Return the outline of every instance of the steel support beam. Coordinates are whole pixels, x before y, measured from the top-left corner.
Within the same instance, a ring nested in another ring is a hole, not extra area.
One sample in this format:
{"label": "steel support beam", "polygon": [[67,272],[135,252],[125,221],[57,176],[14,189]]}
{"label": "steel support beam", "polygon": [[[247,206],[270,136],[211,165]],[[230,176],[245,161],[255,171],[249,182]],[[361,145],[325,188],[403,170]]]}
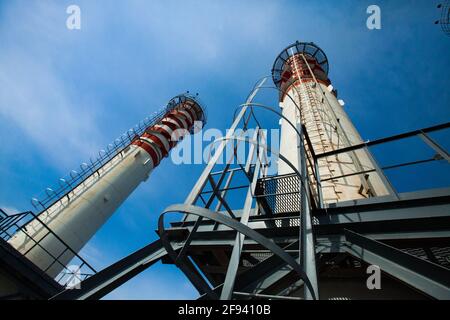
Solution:
{"label": "steel support beam", "polygon": [[[238,125],[247,110],[247,105],[241,109],[237,117],[235,118],[233,123],[230,128],[227,132],[226,139],[224,139],[217,148],[213,156],[210,160],[199,178],[196,183],[191,192],[188,196],[185,201],[186,204],[193,205],[197,199],[199,194],[205,185],[208,180],[208,176],[211,174],[212,170],[216,164],[223,152],[230,138],[233,136]],[[254,89],[248,98],[246,103],[250,103],[266,80],[265,77]]]}
{"label": "steel support beam", "polygon": [[143,271],[164,257],[167,253],[161,244],[161,240],[157,240],[128,256],[122,259],[80,283],[81,288],[76,290],[70,289],[65,290],[51,298],[54,300],[76,300],[99,299],[112,291],[127,281]]}
{"label": "steel support beam", "polygon": [[[233,290],[240,259],[242,248],[244,243],[245,235],[240,233],[237,233],[235,243],[229,263],[224,283],[220,297],[221,300],[230,300],[233,295]],[[253,178],[248,190],[240,222],[242,225],[247,225],[252,207],[254,190],[259,175],[260,165],[257,164],[253,173]],[[245,169],[247,175],[256,152],[257,145],[251,144]],[[253,140],[259,141],[259,128],[256,129]]]}
{"label": "steel support beam", "polygon": [[411,137],[421,134],[450,128],[450,122],[430,127],[412,131],[384,138],[378,139],[347,147],[322,153],[317,155],[317,159],[318,158],[326,157],[341,153],[345,153],[351,151],[361,149],[361,148],[373,146],[389,142]]}
{"label": "steel support beam", "polygon": [[444,159],[449,163],[450,163],[450,157],[449,153],[424,132],[423,132],[419,134],[419,137],[429,146],[434,150]]}
{"label": "steel support beam", "polygon": [[295,270],[304,281],[306,285],[312,293],[314,298],[315,298],[311,283],[304,272],[295,259],[271,240],[263,236],[259,233],[245,225],[222,214],[217,214],[216,212],[200,207],[183,204],[181,205],[173,205],[166,208],[159,218],[158,225],[158,232],[163,235],[166,231],[164,228],[164,214],[177,212],[196,215],[224,224],[242,234],[256,241],[257,243],[266,248],[282,259]]}
{"label": "steel support beam", "polygon": [[436,299],[450,299],[450,270],[435,264],[408,254],[400,250],[347,229],[345,229],[345,236],[348,243],[346,250],[348,253],[370,264],[379,266],[381,270]]}

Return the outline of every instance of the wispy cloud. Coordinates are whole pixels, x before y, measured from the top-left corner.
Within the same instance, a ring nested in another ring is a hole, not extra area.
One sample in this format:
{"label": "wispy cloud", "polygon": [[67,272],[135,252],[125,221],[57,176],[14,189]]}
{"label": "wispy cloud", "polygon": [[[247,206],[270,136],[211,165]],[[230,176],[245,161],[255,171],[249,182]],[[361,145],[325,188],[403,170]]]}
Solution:
{"label": "wispy cloud", "polygon": [[[112,141],[120,130],[125,130],[138,119],[128,121],[122,118],[123,123],[107,133],[103,133],[101,129],[109,128],[104,121],[120,119],[115,114],[130,110],[130,106],[142,117],[149,114],[159,107],[154,101],[148,101],[149,97],[158,98],[157,91],[167,92],[164,99],[190,87],[180,75],[222,70],[222,64],[234,65],[249,46],[261,45],[275,34],[271,27],[280,7],[272,2],[242,4],[234,7],[225,2],[192,1],[188,2],[170,1],[158,2],[138,1],[122,2],[116,1],[104,2],[99,6],[87,1],[80,1],[82,17],[82,30],[73,32],[65,28],[65,2],[20,2],[2,5],[2,18],[0,22],[0,36],[3,40],[0,46],[0,86],[0,115],[16,124],[46,155],[49,160],[62,169],[78,163],[72,155],[77,154],[80,162],[97,152],[105,142]],[[179,83],[177,91],[167,90],[167,82]],[[154,71],[166,79],[160,79],[153,76]]]}
{"label": "wispy cloud", "polygon": [[102,269],[108,266],[107,263],[109,262],[107,258],[103,252],[94,245],[90,243],[89,243],[85,245],[80,253],[80,256],[96,269]]}
{"label": "wispy cloud", "polygon": [[[64,45],[69,45],[69,39],[65,39],[61,33],[61,28],[54,28],[55,23],[65,16],[55,12],[56,7],[48,3],[27,3],[27,10],[20,10],[14,6],[5,8],[0,26],[0,38],[6,40],[0,47],[0,99],[0,115],[12,122],[30,138],[55,165],[63,167],[72,162],[73,154],[87,155],[91,153],[98,142],[99,133],[96,129],[96,109],[93,103],[75,91],[75,83],[64,80],[64,74],[59,71],[54,62],[55,48],[64,48]],[[21,23],[15,23],[20,16]]]}
{"label": "wispy cloud", "polygon": [[74,154],[88,154],[93,151],[97,135],[94,114],[88,111],[81,111],[71,100],[65,84],[52,71],[50,66],[35,62],[28,56],[23,56],[17,52],[9,55],[4,52],[0,57],[0,63],[2,67],[0,71],[0,85],[2,89],[0,93],[0,112],[3,116],[16,123],[17,127],[22,130],[47,154],[49,159],[53,159],[55,164],[66,165],[72,159]]}

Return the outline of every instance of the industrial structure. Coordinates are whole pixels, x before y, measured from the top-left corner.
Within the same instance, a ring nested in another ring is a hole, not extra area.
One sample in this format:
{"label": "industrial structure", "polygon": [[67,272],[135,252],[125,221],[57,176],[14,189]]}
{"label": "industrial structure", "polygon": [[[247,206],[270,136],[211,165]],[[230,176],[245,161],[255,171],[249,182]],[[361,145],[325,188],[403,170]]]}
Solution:
{"label": "industrial structure", "polygon": [[435,24],[439,24],[440,25],[442,30],[446,35],[450,36],[450,2],[447,0],[445,2],[438,4],[437,8],[441,10],[441,14],[440,19],[435,21]]}
{"label": "industrial structure", "polygon": [[[33,201],[42,211],[25,223],[13,216],[4,215],[0,220],[1,232],[15,226],[1,246],[3,263],[0,285],[9,289],[10,298],[69,299],[99,299],[158,261],[176,265],[199,292],[199,299],[446,299],[450,299],[450,188],[446,188],[399,193],[387,178],[386,171],[435,162],[445,165],[441,170],[449,170],[450,154],[431,136],[436,132],[450,129],[448,123],[365,142],[352,123],[328,76],[329,63],[325,54],[315,43],[297,42],[282,50],[271,69],[274,86],[267,84],[267,77],[258,81],[245,102],[238,107],[226,136],[216,141],[214,152],[184,203],[171,205],[160,214],[157,229],[159,239],[93,275],[75,274],[80,281],[78,289],[63,287],[60,279],[51,279],[64,273],[64,267],[77,256],[80,249],[124,200],[173,147],[172,132],[178,129],[192,131],[193,121],[205,121],[204,109],[195,96],[183,95],[174,98],[160,115],[105,153],[106,160],[92,166],[82,165],[82,172],[73,174],[75,182],[63,181],[61,191],[48,190],[48,199]],[[434,156],[381,167],[369,149],[392,143],[401,143],[409,139],[421,139]],[[272,150],[264,127],[256,115],[260,112],[269,112],[280,120],[280,150]],[[264,90],[277,92],[278,106],[274,107],[257,101],[258,93]],[[367,270],[381,270],[381,288],[369,287]],[[234,161],[240,145],[249,145],[244,163]],[[165,217],[174,213],[183,213],[181,221],[165,223]],[[220,160],[229,146],[235,153],[223,164]],[[269,175],[268,167],[277,164],[277,174]],[[274,154],[279,158],[276,164],[269,161]]]}

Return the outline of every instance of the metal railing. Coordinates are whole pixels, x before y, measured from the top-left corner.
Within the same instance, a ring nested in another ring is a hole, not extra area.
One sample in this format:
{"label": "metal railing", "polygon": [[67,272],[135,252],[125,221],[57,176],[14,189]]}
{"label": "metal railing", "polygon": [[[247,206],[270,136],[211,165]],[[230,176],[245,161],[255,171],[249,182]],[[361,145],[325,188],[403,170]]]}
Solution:
{"label": "metal railing", "polygon": [[[0,209],[0,215],[2,218],[0,221],[0,238],[7,242],[9,240],[15,235],[22,233],[29,239],[31,239],[33,245],[24,252],[20,253],[25,257],[37,247],[51,257],[51,262],[47,267],[42,269],[45,273],[46,272],[55,265],[59,265],[64,269],[56,276],[55,281],[64,286],[73,281],[75,276],[76,281],[81,281],[96,273],[96,270],[57,235],[31,211],[8,215],[4,210]],[[57,257],[41,245],[41,241],[51,234],[64,248]],[[26,225],[32,220],[39,222],[48,232],[38,240],[34,239],[27,231]],[[68,252],[75,255],[70,264],[76,265],[76,270],[72,270],[59,260]]]}
{"label": "metal railing", "polygon": [[[386,180],[392,189],[395,197],[397,192],[384,175],[386,171],[422,164],[439,161],[446,161],[450,164],[450,157],[448,152],[444,148],[429,137],[428,133],[449,129],[450,123],[443,124],[371,141],[348,147],[339,149],[316,155],[305,127],[302,128],[305,136],[305,146],[307,149],[305,153],[307,162],[311,196],[314,200],[316,207],[321,208],[324,206],[322,198],[322,183],[328,181],[333,181],[346,178],[351,176],[366,175],[370,173],[379,172]],[[412,161],[403,162],[380,167],[375,167],[335,176],[322,178],[321,176],[318,164],[318,160],[323,158],[354,151],[405,139],[412,137],[420,137],[431,148],[436,152],[435,156],[426,158],[416,159]],[[278,175],[263,177],[258,180],[255,196],[266,211],[267,213],[274,214],[293,212],[298,212],[299,200],[299,190],[296,176],[292,174],[286,175]]]}
{"label": "metal railing", "polygon": [[262,206],[267,214],[275,214],[296,212],[298,214],[301,210],[301,201],[300,197],[304,194],[299,189],[300,181],[299,177],[294,173],[292,174],[287,174],[274,176],[270,176],[259,178],[255,190],[255,197]]}
{"label": "metal railing", "polygon": [[[308,159],[308,163],[311,169],[311,173],[310,176],[313,177],[318,191],[318,199],[319,207],[323,207],[322,199],[320,198],[321,190],[321,183],[330,180],[335,180],[357,175],[364,175],[375,172],[378,172],[380,176],[392,189],[395,196],[397,196],[397,192],[384,175],[384,171],[398,168],[411,166],[436,161],[446,161],[450,164],[450,155],[445,149],[428,135],[429,133],[448,129],[450,128],[450,122],[442,124],[387,137],[365,142],[339,149],[326,152],[320,154],[316,154],[309,152],[307,153]],[[377,146],[405,139],[412,137],[419,137],[437,154],[433,157],[424,159],[417,159],[413,161],[403,162],[381,167],[376,167],[346,174],[330,177],[325,179],[321,179],[320,174],[320,170],[318,170],[318,160],[324,158],[350,152],[353,152],[359,150],[368,150],[369,147]],[[309,145],[309,149],[312,150],[311,144],[306,134],[307,145]]]}

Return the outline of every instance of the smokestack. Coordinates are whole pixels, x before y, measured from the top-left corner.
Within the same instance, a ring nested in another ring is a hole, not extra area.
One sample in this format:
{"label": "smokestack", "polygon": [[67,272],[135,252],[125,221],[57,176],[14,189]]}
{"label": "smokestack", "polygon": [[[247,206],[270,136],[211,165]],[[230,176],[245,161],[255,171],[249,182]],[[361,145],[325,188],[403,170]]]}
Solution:
{"label": "smokestack", "polygon": [[[87,242],[136,188],[139,184],[147,179],[152,171],[177,143],[178,139],[171,139],[175,136],[179,137],[183,132],[192,132],[196,121],[205,122],[205,113],[196,96],[182,94],[172,99],[162,113],[140,130],[127,138],[120,148],[114,149],[108,160],[98,166],[85,164],[81,166],[83,172],[74,174],[72,182],[61,179],[66,187],[60,190],[48,192],[49,197],[43,201],[33,200],[44,208],[38,215],[38,219],[34,219],[25,226],[28,236],[21,232],[16,234],[9,240],[10,244],[48,274],[53,277],[57,276],[73,258],[74,254],[71,250],[67,250],[67,246],[78,253]],[[56,237],[43,226],[41,221],[55,233]],[[66,243],[61,242],[58,237]]]}
{"label": "smokestack", "polygon": [[[310,139],[311,151],[306,140],[303,144],[308,148],[307,156],[311,159],[312,152],[317,155],[364,142],[344,109],[343,101],[337,99],[337,92],[333,87],[328,77],[329,64],[325,54],[315,43],[296,42],[282,51],[275,61],[272,71],[273,81],[280,91],[279,104],[283,115],[295,125],[303,125]],[[366,149],[359,150],[326,157],[318,159],[318,169],[322,183],[323,200],[324,204],[390,194],[389,183],[377,166],[370,152]],[[292,145],[292,141],[296,141],[296,131],[282,118],[281,125],[280,153],[295,165],[299,164],[298,150]],[[315,182],[314,168],[308,163],[308,173],[311,183],[313,192],[318,193]],[[278,174],[287,174],[293,172],[285,163],[280,161],[278,168]]]}

